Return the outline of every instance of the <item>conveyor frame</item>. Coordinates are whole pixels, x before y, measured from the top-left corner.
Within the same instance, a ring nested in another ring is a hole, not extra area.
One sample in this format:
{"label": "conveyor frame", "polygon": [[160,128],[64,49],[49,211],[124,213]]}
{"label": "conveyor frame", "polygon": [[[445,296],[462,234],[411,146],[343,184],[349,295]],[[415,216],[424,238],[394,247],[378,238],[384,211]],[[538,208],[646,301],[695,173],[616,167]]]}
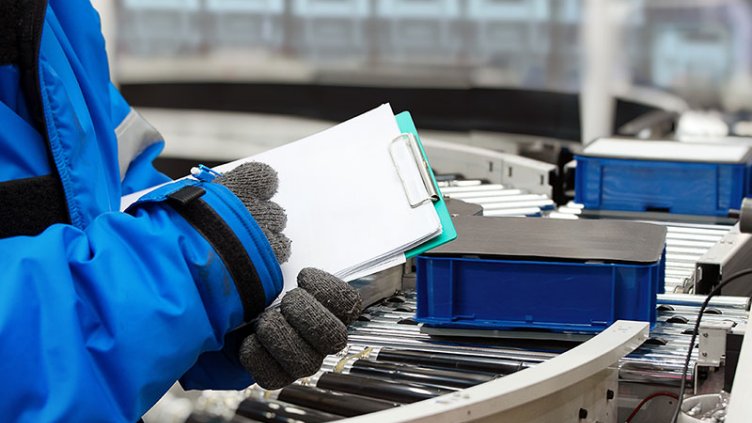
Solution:
{"label": "conveyor frame", "polygon": [[426,422],[435,423],[447,423],[475,421],[577,422],[584,415],[608,417],[608,421],[616,422],[617,401],[611,401],[615,396],[618,388],[617,371],[614,366],[620,358],[638,348],[648,338],[648,325],[644,322],[618,321],[609,328],[589,341],[578,346],[569,351],[529,369],[461,391],[414,404],[344,420],[343,423],[375,423],[379,422],[410,423]]}

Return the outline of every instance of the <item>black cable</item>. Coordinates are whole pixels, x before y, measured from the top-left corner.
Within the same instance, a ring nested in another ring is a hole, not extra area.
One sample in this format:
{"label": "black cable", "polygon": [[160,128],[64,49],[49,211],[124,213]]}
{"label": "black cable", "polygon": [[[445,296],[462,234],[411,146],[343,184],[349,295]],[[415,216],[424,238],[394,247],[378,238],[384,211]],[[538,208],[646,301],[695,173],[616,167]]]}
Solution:
{"label": "black cable", "polygon": [[752,274],[752,267],[735,273],[730,276],[717,285],[708,295],[702,305],[699,312],[694,328],[686,359],[684,364],[680,389],[679,396],[677,403],[671,422],[676,423],[681,410],[681,405],[684,398],[686,387],[686,379],[691,358],[695,343],[699,330],[700,323],[705,310],[712,297],[719,293],[722,288],[732,282],[746,275]]}

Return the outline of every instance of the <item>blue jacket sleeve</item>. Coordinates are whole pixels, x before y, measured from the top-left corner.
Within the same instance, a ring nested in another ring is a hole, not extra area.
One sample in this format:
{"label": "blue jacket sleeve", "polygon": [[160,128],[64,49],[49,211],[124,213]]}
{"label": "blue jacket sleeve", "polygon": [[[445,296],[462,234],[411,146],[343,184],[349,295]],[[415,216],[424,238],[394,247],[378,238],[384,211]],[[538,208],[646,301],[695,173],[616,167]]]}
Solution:
{"label": "blue jacket sleeve", "polygon": [[[113,212],[100,215],[83,231],[69,225],[54,225],[36,237],[17,237],[0,240],[0,266],[4,274],[0,289],[0,372],[0,413],[5,421],[136,421],[170,386],[194,364],[201,353],[221,349],[225,335],[248,318],[250,308],[267,306],[281,290],[281,273],[269,245],[242,203],[223,187],[216,184],[184,181],[168,185],[144,198],[125,213]],[[206,233],[230,229],[232,233],[217,233],[222,237],[229,237],[246,251],[232,255]],[[253,273],[249,279],[249,269],[233,267],[243,260],[251,260]],[[238,275],[259,285],[240,285]],[[203,227],[201,211],[209,215]],[[187,206],[200,203],[201,208]]]}
{"label": "blue jacket sleeve", "polygon": [[[216,351],[208,351],[201,356],[195,365],[179,380],[185,389],[243,389],[253,383],[252,378],[239,362],[237,351],[244,337],[243,332],[234,332],[227,335],[222,350]],[[154,168],[153,162],[162,150],[164,143],[161,138],[155,140],[138,154],[127,164],[127,168],[122,181],[122,189],[124,195],[164,183],[168,178]],[[123,122],[127,122],[133,110],[117,89],[110,83],[111,114],[113,122],[119,122],[118,127],[123,127]],[[131,133],[124,136],[123,131],[116,131],[121,154],[125,143],[129,143],[128,138],[133,139],[148,138],[148,134],[132,134],[133,130],[140,130],[148,132],[151,126],[147,124],[139,127],[134,125],[130,129]]]}

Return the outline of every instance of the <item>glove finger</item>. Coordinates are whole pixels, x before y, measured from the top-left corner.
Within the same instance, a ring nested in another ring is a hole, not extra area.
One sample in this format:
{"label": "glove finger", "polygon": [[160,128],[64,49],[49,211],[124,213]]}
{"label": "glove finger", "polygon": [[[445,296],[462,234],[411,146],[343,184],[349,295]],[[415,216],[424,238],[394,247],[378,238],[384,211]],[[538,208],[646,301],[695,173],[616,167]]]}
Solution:
{"label": "glove finger", "polygon": [[276,203],[271,201],[263,201],[252,198],[241,198],[241,200],[261,229],[272,232],[279,233],[283,231],[287,223],[287,217],[284,209]]}
{"label": "glove finger", "polygon": [[358,292],[348,284],[333,275],[319,269],[313,268],[304,268],[299,273],[297,278],[298,282],[298,286],[304,289],[308,292],[346,325],[348,325],[357,319],[361,313],[363,308],[362,300]]}
{"label": "glove finger", "polygon": [[312,346],[319,352],[323,354],[333,354],[343,349],[347,343],[347,329],[344,324],[309,293],[301,288],[295,288],[285,294],[281,302],[281,312],[289,324]]}
{"label": "glove finger", "polygon": [[232,191],[240,198],[256,198],[262,200],[270,200],[277,191],[279,183],[277,173],[272,167],[264,163],[256,162],[244,163],[232,170],[216,178],[214,182],[224,185]]}
{"label": "glove finger", "polygon": [[291,240],[281,233],[276,233],[265,230],[263,231],[276,257],[278,262],[281,264],[285,262],[289,259],[291,252]]}
{"label": "glove finger", "polygon": [[288,385],[297,379],[290,376],[262,345],[258,340],[255,335],[249,335],[242,343],[239,350],[239,358],[241,363],[244,367],[253,377],[257,384],[266,389],[279,389]]}
{"label": "glove finger", "polygon": [[262,314],[257,326],[256,337],[263,346],[288,374],[296,379],[314,374],[321,367],[325,355],[317,351],[310,345],[301,336],[285,319],[279,310],[271,310]]}

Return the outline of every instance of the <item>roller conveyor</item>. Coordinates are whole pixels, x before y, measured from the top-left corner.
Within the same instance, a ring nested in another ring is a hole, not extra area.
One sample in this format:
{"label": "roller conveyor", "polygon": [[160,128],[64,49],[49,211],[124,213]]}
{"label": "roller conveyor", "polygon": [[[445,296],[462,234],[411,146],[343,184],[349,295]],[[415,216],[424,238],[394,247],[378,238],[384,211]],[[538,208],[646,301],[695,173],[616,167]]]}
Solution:
{"label": "roller conveyor", "polygon": [[[367,309],[362,320],[351,326],[348,347],[339,354],[327,357],[321,371],[312,377],[301,380],[291,387],[269,392],[253,386],[234,399],[238,405],[244,397],[254,400],[242,402],[244,409],[242,416],[259,418],[263,421],[282,421],[275,412],[274,419],[262,419],[259,413],[247,411],[251,404],[263,411],[265,401],[280,407],[299,407],[308,414],[299,416],[300,421],[318,421],[319,415],[307,410],[327,412],[336,419],[379,411],[412,403],[480,384],[531,368],[555,357],[573,347],[572,343],[550,343],[451,338],[439,339],[420,333],[420,326],[407,321],[414,313],[395,309],[415,309],[415,291],[401,292],[400,302],[385,301]],[[644,344],[618,362],[620,383],[634,383],[652,387],[676,388],[680,382],[683,362],[690,338],[688,330],[697,314],[699,298],[686,295],[682,304],[671,304],[672,295],[664,295],[659,310],[659,321]],[[707,319],[730,320],[737,324],[746,324],[746,300],[724,298],[712,305],[718,314],[709,314]],[[208,400],[216,410],[216,402],[223,402],[225,412],[239,406],[213,392]],[[688,379],[694,379],[694,373],[690,372]],[[684,318],[672,322],[675,317]]]}
{"label": "roller conveyor", "polygon": [[461,181],[445,181],[439,183],[442,193],[446,197],[480,205],[483,209],[483,216],[522,216],[537,217],[543,215],[545,211],[549,211],[555,209],[555,204],[548,195],[530,193],[528,190],[507,187],[501,184],[484,184],[479,180],[465,180]]}
{"label": "roller conveyor", "polygon": [[[437,400],[490,384],[535,368],[560,357],[578,344],[571,342],[546,342],[523,340],[497,340],[430,336],[421,332],[421,327],[414,321],[415,291],[406,290],[368,308],[359,321],[350,327],[348,347],[338,354],[327,357],[319,373],[278,391],[265,391],[255,386],[241,392],[227,393],[205,392],[190,406],[194,416],[209,414],[224,421],[241,418],[257,421],[319,421],[321,415],[336,420],[424,404],[427,409],[437,405]],[[704,297],[675,293],[684,290],[698,259],[729,232],[730,226],[721,225],[650,221],[667,226],[666,271],[666,293],[658,296],[658,321],[647,339],[637,348],[617,361],[619,416],[632,408],[639,399],[656,390],[676,390],[681,382],[682,368],[691,337],[691,330]],[[480,205],[485,216],[542,216],[560,218],[579,218],[580,206],[573,204],[557,209],[547,196],[500,184],[486,184],[478,180],[442,181],[442,191],[446,197]],[[735,325],[746,325],[749,311],[749,299],[737,297],[718,297],[711,302],[702,322],[731,321]],[[699,384],[699,376],[695,372],[697,350],[693,354],[687,380]]]}

